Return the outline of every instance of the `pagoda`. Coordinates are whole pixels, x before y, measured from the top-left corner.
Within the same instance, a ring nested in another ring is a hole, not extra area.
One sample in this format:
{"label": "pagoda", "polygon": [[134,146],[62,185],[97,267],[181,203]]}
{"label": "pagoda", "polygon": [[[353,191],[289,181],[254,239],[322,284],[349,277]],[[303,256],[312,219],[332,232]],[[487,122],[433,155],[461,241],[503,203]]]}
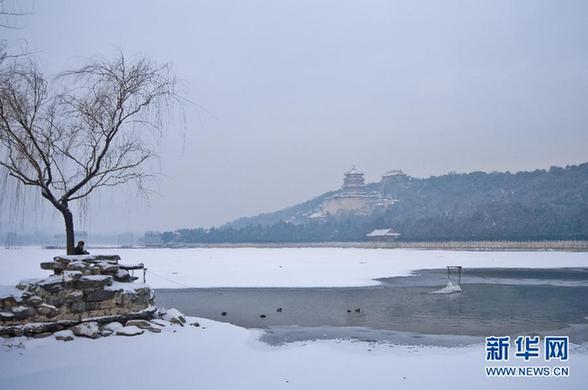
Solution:
{"label": "pagoda", "polygon": [[342,190],[347,191],[361,191],[365,187],[365,183],[364,174],[358,170],[354,165],[351,170],[345,173],[343,181]]}

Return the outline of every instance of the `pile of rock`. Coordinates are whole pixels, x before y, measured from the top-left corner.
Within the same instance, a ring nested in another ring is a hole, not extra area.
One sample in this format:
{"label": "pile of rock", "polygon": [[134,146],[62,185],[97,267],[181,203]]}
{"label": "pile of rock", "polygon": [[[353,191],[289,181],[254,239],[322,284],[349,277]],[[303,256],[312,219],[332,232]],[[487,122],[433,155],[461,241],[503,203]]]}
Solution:
{"label": "pile of rock", "polygon": [[11,336],[37,336],[69,328],[78,325],[82,329],[94,324],[99,325],[116,321],[127,324],[130,320],[152,319],[156,311],[153,292],[146,284],[132,283],[136,278],[131,273],[137,270],[144,270],[143,264],[132,265],[119,263],[120,256],[57,256],[50,262],[41,263],[41,269],[53,270],[53,275],[45,279],[21,281],[15,290],[0,296],[0,335]]}
{"label": "pile of rock", "polygon": [[[65,341],[69,341],[73,340],[77,337],[96,339],[101,337],[116,336],[135,336],[140,335],[146,332],[159,333],[166,327],[176,324],[183,326],[186,322],[184,315],[175,309],[167,310],[163,309],[159,309],[153,319],[149,320],[138,319],[128,320],[125,322],[115,321],[100,324],[98,321],[87,321],[71,327],[67,329],[55,332],[53,335],[57,340]],[[51,335],[51,332],[41,334],[37,334],[36,337],[43,337]],[[190,324],[199,328],[198,322],[194,322]]]}
{"label": "pile of rock", "polygon": [[95,321],[84,322],[69,329],[60,331],[54,333],[54,337],[58,340],[65,341],[70,341],[76,337],[84,337],[94,339],[101,337],[105,337],[113,335],[120,336],[133,336],[140,335],[147,331],[155,333],[160,333],[164,325],[158,325],[146,320],[129,320],[124,324],[118,321],[106,323],[102,325]]}

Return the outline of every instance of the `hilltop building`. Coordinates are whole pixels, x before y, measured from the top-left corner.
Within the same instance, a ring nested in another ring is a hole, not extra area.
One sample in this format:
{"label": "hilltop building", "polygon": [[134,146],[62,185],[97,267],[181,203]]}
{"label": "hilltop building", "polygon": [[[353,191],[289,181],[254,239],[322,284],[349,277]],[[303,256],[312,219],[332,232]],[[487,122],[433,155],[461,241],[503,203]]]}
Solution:
{"label": "hilltop building", "polygon": [[404,179],[408,178],[408,174],[407,176],[403,171],[399,170],[391,170],[382,175],[382,182],[386,182],[393,181],[399,179]]}
{"label": "hilltop building", "polygon": [[354,165],[351,170],[345,173],[344,176],[342,188],[343,191],[361,191],[365,187],[365,183],[364,174],[358,170]]}
{"label": "hilltop building", "polygon": [[322,204],[321,211],[318,215],[336,214],[345,211],[350,211],[359,214],[370,214],[377,209],[384,208],[393,203],[394,201],[385,198],[378,192],[367,189],[365,183],[364,174],[353,165],[353,168],[344,174],[343,183],[340,191],[326,199]]}

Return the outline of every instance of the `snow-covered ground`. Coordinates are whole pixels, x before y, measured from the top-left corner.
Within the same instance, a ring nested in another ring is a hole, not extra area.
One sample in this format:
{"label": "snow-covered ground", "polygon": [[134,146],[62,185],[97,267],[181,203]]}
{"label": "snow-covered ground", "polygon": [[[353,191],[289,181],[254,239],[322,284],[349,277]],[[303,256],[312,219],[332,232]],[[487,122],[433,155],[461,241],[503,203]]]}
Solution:
{"label": "snow-covered ground", "polygon": [[[211,287],[349,287],[377,284],[376,278],[408,275],[412,269],[442,268],[448,265],[461,265],[466,268],[483,267],[588,267],[588,252],[493,252],[437,251],[401,249],[306,248],[194,248],[189,249],[107,249],[91,251],[95,254],[120,254],[124,262],[143,262],[148,269],[147,282],[154,288]],[[18,250],[0,249],[0,286],[10,286],[23,279],[47,277],[49,272],[40,269],[39,262],[51,260],[55,255],[63,254],[63,250],[45,250],[40,248],[26,247]]]}
{"label": "snow-covered ground", "polygon": [[[584,388],[588,380],[588,353],[583,346],[574,346],[568,363],[571,375],[567,378],[486,378],[483,345],[455,348],[433,347],[411,347],[351,341],[320,341],[273,347],[258,341],[261,332],[199,318],[200,328],[175,326],[159,334],[146,334],[134,337],[111,337],[94,340],[85,339],[63,342],[52,338],[23,340],[23,347],[7,346],[19,340],[0,341],[0,389],[141,389],[190,388],[215,389],[389,389],[400,388],[423,389],[521,389]],[[407,250],[310,248],[266,249],[242,248],[230,249],[117,249],[92,251],[106,254],[119,253],[125,262],[143,262],[151,273],[147,277],[147,283],[156,288],[207,287],[293,287],[362,286],[376,284],[375,278],[409,274],[411,270],[458,265],[467,267],[588,267],[588,253],[556,252],[462,252]],[[19,250],[0,250],[0,286],[12,286],[22,279],[46,277],[49,273],[40,269],[38,265],[63,251],[24,248]]]}
{"label": "snow-covered ground", "polygon": [[573,351],[569,361],[570,375],[566,378],[486,378],[484,370],[486,354],[482,345],[460,348],[420,347],[404,347],[385,344],[333,341],[323,341],[304,344],[298,343],[280,347],[272,347],[257,341],[258,331],[251,331],[228,324],[198,318],[201,328],[174,326],[159,334],[146,334],[133,337],[112,336],[95,340],[79,339],[69,342],[57,341],[52,338],[26,340],[23,348],[10,348],[0,342],[0,389],[14,390],[27,389],[61,390],[70,389],[98,390],[222,389],[353,389],[454,389],[583,389],[588,380],[588,353]]}

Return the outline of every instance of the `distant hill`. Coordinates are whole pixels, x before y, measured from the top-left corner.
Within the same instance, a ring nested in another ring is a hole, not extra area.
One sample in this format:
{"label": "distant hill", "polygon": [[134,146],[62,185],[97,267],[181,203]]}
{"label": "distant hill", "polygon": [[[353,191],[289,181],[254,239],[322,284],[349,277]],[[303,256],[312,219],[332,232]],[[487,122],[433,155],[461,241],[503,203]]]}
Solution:
{"label": "distant hill", "polygon": [[414,178],[402,174],[380,182],[366,184],[365,190],[386,199],[396,200],[393,204],[367,213],[341,212],[317,216],[324,202],[341,191],[332,191],[300,204],[279,211],[238,219],[217,229],[186,229],[164,235],[168,241],[191,242],[306,242],[329,241],[364,241],[367,233],[376,228],[393,228],[401,234],[400,240],[430,241],[453,240],[535,240],[588,239],[588,163],[578,165],[515,173],[506,172],[451,174],[427,178]]}

